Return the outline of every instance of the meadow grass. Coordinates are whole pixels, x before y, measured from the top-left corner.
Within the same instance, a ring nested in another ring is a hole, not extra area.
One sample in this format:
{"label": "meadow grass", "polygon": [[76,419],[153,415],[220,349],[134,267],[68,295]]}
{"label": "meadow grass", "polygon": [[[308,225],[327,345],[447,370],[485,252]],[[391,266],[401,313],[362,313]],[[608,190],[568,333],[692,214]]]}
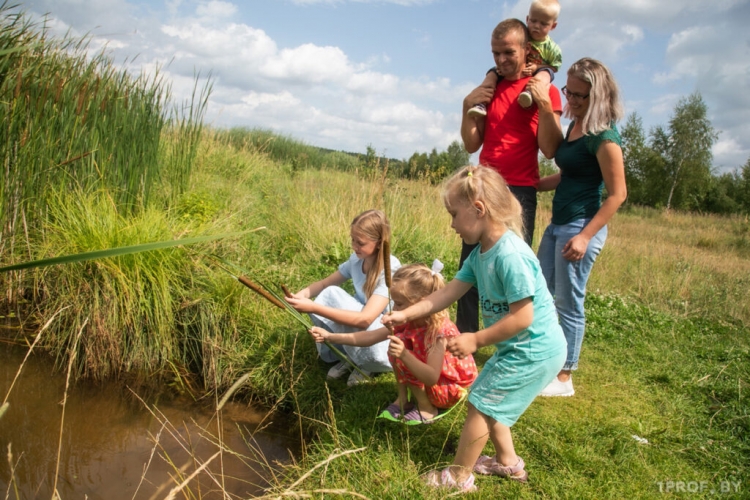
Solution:
{"label": "meadow grass", "polygon": [[[438,188],[424,182],[391,179],[381,171],[350,173],[325,169],[295,169],[293,164],[273,161],[265,153],[231,144],[219,133],[205,131],[196,154],[197,165],[186,193],[135,216],[119,211],[104,191],[61,198],[50,205],[50,218],[29,248],[35,258],[154,240],[232,232],[266,225],[264,232],[194,248],[178,249],[16,275],[12,281],[15,290],[39,290],[33,317],[39,322],[69,304],[45,335],[62,339],[57,349],[62,361],[72,334],[90,318],[80,342],[86,359],[105,364],[110,375],[137,372],[171,380],[169,387],[199,396],[222,391],[244,376],[236,397],[259,402],[292,416],[305,445],[297,463],[277,474],[269,495],[311,492],[316,498],[341,497],[354,493],[369,498],[442,498],[445,493],[430,491],[419,482],[419,473],[451,462],[465,413],[465,408],[431,426],[405,427],[373,418],[396,396],[393,374],[385,374],[362,386],[347,388],[343,381],[326,382],[327,366],[318,360],[311,338],[288,316],[250,292],[205,256],[212,252],[247,269],[254,280],[295,290],[332,272],[350,253],[348,227],[355,214],[373,207],[386,211],[393,226],[392,252],[405,263],[443,260],[447,279],[456,272],[460,243],[442,206]],[[527,462],[532,481],[526,486],[480,477],[478,498],[510,496],[525,498],[655,498],[676,481],[689,485],[738,485],[734,498],[746,497],[750,427],[747,399],[750,349],[739,285],[725,292],[738,300],[720,300],[699,288],[711,283],[720,288],[738,278],[750,259],[743,251],[744,220],[632,211],[619,213],[611,225],[609,240],[593,271],[587,305],[589,323],[573,398],[536,400],[514,428],[517,451]],[[673,270],[675,254],[697,274],[692,280]],[[542,197],[537,236],[544,229],[547,199]],[[492,354],[492,347],[476,354],[480,365]]]}
{"label": "meadow grass", "polygon": [[[526,486],[480,477],[478,498],[509,496],[528,498],[654,498],[678,487],[731,488],[736,499],[746,492],[749,413],[746,398],[750,349],[747,327],[725,303],[695,289],[712,280],[723,281],[720,267],[706,265],[698,253],[685,252],[693,266],[702,265],[703,280],[686,282],[668,269],[660,273],[663,288],[682,286],[692,290],[693,309],[686,311],[669,297],[644,294],[631,281],[647,282],[648,268],[641,277],[624,272],[616,276],[602,276],[657,256],[659,228],[648,228],[652,220],[668,216],[623,212],[612,222],[608,247],[595,267],[588,303],[589,325],[580,370],[576,375],[577,396],[569,399],[541,399],[535,402],[514,428],[518,452],[528,462],[532,480]],[[320,491],[355,492],[368,498],[442,498],[445,493],[430,491],[419,482],[418,474],[452,460],[464,415],[463,411],[434,425],[412,428],[375,420],[374,416],[396,397],[393,375],[382,375],[362,387],[346,388],[344,382],[326,382],[326,365],[317,360],[311,339],[286,319],[286,331],[271,318],[264,318],[266,334],[276,341],[286,340],[255,368],[264,378],[251,377],[249,393],[267,394],[271,387],[279,409],[293,412],[305,434],[305,451],[298,464],[285,470],[288,475],[268,496],[281,493],[307,473],[306,479],[293,489],[321,498],[347,495]],[[332,171],[295,171],[290,164],[266,164],[263,172],[234,171],[232,204],[253,207],[252,222],[269,226],[254,254],[236,257],[257,265],[257,271],[265,282],[282,282],[295,290],[333,271],[349,254],[348,225],[354,215],[367,208],[383,208],[390,217],[394,231],[393,252],[404,262],[443,260],[448,278],[454,274],[460,246],[439,198],[439,189],[426,183],[395,180],[376,175],[364,178]],[[675,230],[674,219],[681,220],[683,234],[675,234],[670,244],[687,243],[698,226],[708,231],[717,224],[736,225],[743,221],[671,214],[665,224]],[[736,240],[733,245],[737,267],[748,263]],[[361,450],[333,459],[312,472],[313,467],[342,450]],[[477,354],[480,364],[492,354],[490,347]],[[618,250],[618,246],[639,243],[638,250]],[[543,201],[538,235],[546,224]],[[623,234],[628,223],[638,239]],[[662,264],[656,259],[649,264],[655,268]]]}

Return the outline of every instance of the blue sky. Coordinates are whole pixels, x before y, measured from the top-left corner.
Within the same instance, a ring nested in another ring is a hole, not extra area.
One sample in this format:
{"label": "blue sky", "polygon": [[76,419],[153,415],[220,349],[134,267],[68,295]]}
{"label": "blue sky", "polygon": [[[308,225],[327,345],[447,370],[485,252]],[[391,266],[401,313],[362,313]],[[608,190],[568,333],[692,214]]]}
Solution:
{"label": "blue sky", "polygon": [[[493,64],[489,44],[492,27],[508,16],[525,20],[529,1],[509,2],[486,0],[165,0],[33,0],[21,2],[22,8],[35,17],[46,13],[51,34],[92,35],[91,50],[106,47],[116,61],[137,72],[161,67],[178,101],[190,94],[196,71],[213,74],[214,86],[206,121],[216,127],[242,126],[267,128],[317,146],[363,153],[369,144],[381,155],[403,159],[416,152],[442,151],[459,136],[461,101]],[[713,151],[717,172],[733,170],[750,159],[750,31],[750,0],[562,0],[558,27],[550,34],[563,50],[563,66],[556,82],[564,86],[565,73],[572,62],[584,56],[598,58],[611,68],[621,87],[627,113],[638,112],[647,133],[655,125],[667,126],[678,99],[699,90],[719,139]]]}

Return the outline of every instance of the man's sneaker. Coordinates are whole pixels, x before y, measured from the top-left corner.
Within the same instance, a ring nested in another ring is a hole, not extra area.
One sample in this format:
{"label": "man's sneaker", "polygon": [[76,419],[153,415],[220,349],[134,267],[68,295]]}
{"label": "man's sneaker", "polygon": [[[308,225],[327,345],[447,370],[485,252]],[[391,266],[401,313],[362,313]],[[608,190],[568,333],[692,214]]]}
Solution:
{"label": "man's sneaker", "polygon": [[556,396],[573,396],[575,393],[572,382],[572,377],[565,382],[561,382],[556,376],[551,383],[544,389],[540,393],[541,396],[553,397]]}
{"label": "man's sneaker", "polygon": [[518,99],[518,103],[524,108],[529,108],[533,103],[533,99],[529,91],[524,91],[519,95]]}
{"label": "man's sneaker", "polygon": [[372,373],[365,370],[361,370],[366,375],[363,375],[359,370],[354,370],[350,375],[347,381],[347,386],[350,387],[360,384],[367,381],[372,375]]}
{"label": "man's sneaker", "polygon": [[332,379],[338,379],[342,377],[348,373],[352,368],[351,364],[345,361],[341,361],[337,363],[337,364],[330,368],[327,374],[327,378]]}
{"label": "man's sneaker", "polygon": [[477,104],[468,110],[467,113],[470,116],[482,117],[486,117],[487,113],[486,106],[483,104]]}

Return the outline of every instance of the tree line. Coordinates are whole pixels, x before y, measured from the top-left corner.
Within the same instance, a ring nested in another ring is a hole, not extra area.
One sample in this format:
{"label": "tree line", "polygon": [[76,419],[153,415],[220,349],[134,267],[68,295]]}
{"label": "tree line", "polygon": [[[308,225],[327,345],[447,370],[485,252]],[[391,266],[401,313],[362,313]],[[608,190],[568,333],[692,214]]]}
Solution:
{"label": "tree line", "polygon": [[[658,125],[645,134],[641,117],[635,112],[629,115],[621,129],[628,191],[628,204],[665,209],[721,214],[750,213],[750,159],[732,172],[718,173],[712,165],[712,148],[719,136],[707,116],[707,106],[698,92],[679,100],[667,126]],[[218,133],[236,146],[255,148],[289,164],[295,170],[302,168],[329,168],[400,178],[425,180],[437,184],[457,169],[469,163],[470,156],[460,141],[453,141],[444,152],[435,148],[429,153],[414,152],[408,159],[401,160],[379,156],[372,145],[367,146],[365,154],[337,151],[306,145],[292,138],[280,136],[272,131],[237,128]],[[540,175],[548,175],[556,171],[553,162],[540,158]]]}
{"label": "tree line", "polygon": [[732,172],[717,174],[712,166],[712,147],[719,137],[707,116],[707,107],[698,92],[679,100],[666,127],[658,125],[645,134],[640,116],[635,112],[629,115],[621,131],[628,190],[628,203],[658,208],[722,214],[750,213],[750,159],[741,167]]}

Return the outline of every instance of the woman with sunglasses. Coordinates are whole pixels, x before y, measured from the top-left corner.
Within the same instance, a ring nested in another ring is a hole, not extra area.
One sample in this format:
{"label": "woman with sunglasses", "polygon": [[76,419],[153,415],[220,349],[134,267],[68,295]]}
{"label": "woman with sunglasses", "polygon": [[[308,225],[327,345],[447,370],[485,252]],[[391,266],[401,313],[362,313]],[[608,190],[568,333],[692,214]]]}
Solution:
{"label": "woman with sunglasses", "polygon": [[[567,101],[563,116],[572,120],[565,136],[555,155],[555,161],[561,171],[557,174],[540,179],[539,191],[555,190],[552,209],[552,221],[545,231],[538,250],[538,256],[549,290],[554,297],[559,319],[568,344],[567,361],[558,375],[540,394],[544,396],[570,396],[574,394],[571,372],[577,369],[585,325],[584,303],[586,284],[594,262],[603,247],[607,234],[607,224],[627,196],[621,139],[615,123],[624,116],[618,87],[610,71],[599,61],[589,58],[583,58],[572,65],[567,73],[567,83],[561,90]],[[607,198],[602,202],[602,191],[606,186]]]}

